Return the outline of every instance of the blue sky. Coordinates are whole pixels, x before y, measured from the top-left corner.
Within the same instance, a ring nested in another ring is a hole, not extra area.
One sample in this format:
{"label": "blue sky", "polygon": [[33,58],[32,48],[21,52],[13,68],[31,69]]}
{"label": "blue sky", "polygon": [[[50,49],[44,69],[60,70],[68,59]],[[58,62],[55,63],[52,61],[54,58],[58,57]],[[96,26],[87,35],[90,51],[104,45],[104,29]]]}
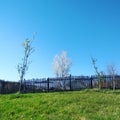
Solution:
{"label": "blue sky", "polygon": [[16,68],[17,64],[21,61],[23,54],[22,42],[27,38],[32,38],[33,32],[37,32],[35,40],[33,44],[35,51],[32,55],[30,59],[32,62],[26,75],[26,79],[46,77],[54,77],[53,66],[52,64],[54,56],[64,50],[68,52],[68,57],[72,59],[73,62],[70,73],[73,75],[88,75],[95,74],[93,67],[91,63],[91,56],[97,59],[97,65],[100,70],[106,71],[106,66],[109,64],[114,63],[119,74],[120,72],[120,54],[119,50],[120,42],[120,0],[0,0],[0,79],[11,80],[15,81],[19,79],[18,73]]}

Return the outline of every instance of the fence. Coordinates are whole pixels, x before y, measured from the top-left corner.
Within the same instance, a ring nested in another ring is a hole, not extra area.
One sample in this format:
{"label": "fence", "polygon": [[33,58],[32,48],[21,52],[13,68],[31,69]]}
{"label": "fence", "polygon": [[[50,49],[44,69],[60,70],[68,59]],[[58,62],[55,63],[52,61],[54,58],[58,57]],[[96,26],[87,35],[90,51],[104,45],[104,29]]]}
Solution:
{"label": "fence", "polygon": [[[52,78],[34,79],[28,80],[24,80],[23,85],[24,91],[27,92],[43,92],[58,91],[62,91],[79,90],[89,88],[94,88],[98,87],[98,80],[97,76],[73,76],[69,75],[71,76],[65,77]],[[4,81],[0,81],[0,92],[1,94],[10,93],[14,93],[18,91],[19,87],[19,82],[12,82]],[[115,87],[116,89],[120,89],[120,76],[115,75],[114,79],[113,81],[113,77],[109,75],[105,76],[103,76],[103,79],[101,83],[101,88],[108,88],[112,89],[113,87],[113,82],[115,83]]]}
{"label": "fence", "polygon": [[19,87],[19,83],[17,82],[13,82],[0,80],[0,93],[3,94],[9,93],[13,93],[17,92]]}

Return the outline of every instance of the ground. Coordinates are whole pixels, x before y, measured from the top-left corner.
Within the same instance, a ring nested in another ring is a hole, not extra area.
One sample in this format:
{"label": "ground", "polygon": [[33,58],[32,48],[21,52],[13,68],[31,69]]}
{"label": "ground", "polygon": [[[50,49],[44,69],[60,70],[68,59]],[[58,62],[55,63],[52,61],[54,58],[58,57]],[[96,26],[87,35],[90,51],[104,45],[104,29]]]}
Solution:
{"label": "ground", "polygon": [[110,90],[104,90],[92,89],[88,89],[86,90],[77,91],[63,92],[43,93],[37,93],[21,94],[15,93],[17,94],[0,95],[0,120],[120,120],[120,90],[114,90],[116,91]]}

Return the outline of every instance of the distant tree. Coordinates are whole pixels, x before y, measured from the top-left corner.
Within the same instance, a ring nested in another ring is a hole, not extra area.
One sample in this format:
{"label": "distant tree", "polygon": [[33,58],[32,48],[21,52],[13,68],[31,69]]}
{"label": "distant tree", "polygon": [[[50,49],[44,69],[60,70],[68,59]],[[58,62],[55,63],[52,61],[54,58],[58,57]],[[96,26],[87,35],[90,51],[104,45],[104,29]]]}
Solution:
{"label": "distant tree", "polygon": [[22,62],[18,64],[17,68],[18,74],[19,72],[20,82],[19,91],[20,93],[25,92],[23,91],[24,87],[23,83],[26,72],[28,69],[30,63],[29,58],[31,54],[32,54],[34,50],[32,46],[32,43],[34,39],[34,35],[32,40],[27,39],[23,42],[24,54],[23,59],[22,57]]}
{"label": "distant tree", "polygon": [[104,77],[103,78],[104,74],[103,76],[103,71],[99,72],[98,69],[97,65],[96,67],[96,62],[97,60],[92,57],[91,56],[92,63],[95,71],[98,78],[98,86],[100,90],[101,88],[101,82],[103,81]]}
{"label": "distant tree", "polygon": [[116,87],[115,76],[116,72],[116,68],[114,64],[111,64],[107,66],[107,72],[112,78],[112,85],[114,91]]}
{"label": "distant tree", "polygon": [[[68,76],[72,63],[72,61],[71,60],[67,58],[67,52],[66,51],[62,51],[61,56],[61,76],[64,77]],[[66,89],[65,82],[65,78],[63,82],[65,83],[63,83],[64,87],[64,89]]]}
{"label": "distant tree", "polygon": [[61,75],[62,77],[66,77],[69,73],[72,63],[72,61],[71,60],[67,58],[67,52],[66,51],[62,51],[61,56]]}
{"label": "distant tree", "polygon": [[[66,51],[62,51],[61,55],[60,56],[56,55],[55,55],[53,63],[54,65],[54,72],[57,77],[63,77],[61,78],[68,76],[72,63],[72,61],[71,60],[67,58],[67,52]],[[59,86],[61,89],[62,86],[61,79],[59,82]],[[65,88],[65,80],[62,82],[64,82],[63,84],[64,86],[64,90]]]}
{"label": "distant tree", "polygon": [[66,51],[62,51],[61,56],[57,55],[55,55],[53,63],[54,65],[54,72],[57,77],[59,76],[60,77],[66,77],[69,73],[72,63],[72,61],[71,60],[67,58],[67,52]]}

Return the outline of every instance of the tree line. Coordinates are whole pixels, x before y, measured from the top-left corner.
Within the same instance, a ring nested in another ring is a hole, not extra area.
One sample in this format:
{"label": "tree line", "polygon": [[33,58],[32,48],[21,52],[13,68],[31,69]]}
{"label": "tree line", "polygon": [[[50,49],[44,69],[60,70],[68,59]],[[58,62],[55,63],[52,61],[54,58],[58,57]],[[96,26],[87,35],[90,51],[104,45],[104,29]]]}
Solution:
{"label": "tree line", "polygon": [[[21,63],[20,62],[17,66],[17,70],[19,75],[20,80],[19,93],[23,93],[24,91],[24,87],[23,82],[26,74],[26,70],[27,72],[30,64],[30,62],[29,58],[34,51],[34,49],[32,45],[32,42],[33,44],[35,38],[35,34],[34,34],[32,39],[30,40],[31,39],[27,39],[23,42],[23,46],[24,52],[23,57]],[[66,51],[62,51],[60,55],[55,55],[54,60],[53,58],[54,73],[56,77],[64,77],[68,76],[72,65],[72,60],[67,57],[67,53]],[[98,86],[100,90],[101,88],[101,83],[104,79],[104,77],[102,77],[106,74],[102,71],[99,71],[97,66],[96,64],[97,60],[95,58],[91,57],[91,61],[93,65],[93,67],[98,78]],[[107,66],[107,73],[112,76],[113,90],[115,90],[115,75],[117,74],[115,65],[113,64]]]}

